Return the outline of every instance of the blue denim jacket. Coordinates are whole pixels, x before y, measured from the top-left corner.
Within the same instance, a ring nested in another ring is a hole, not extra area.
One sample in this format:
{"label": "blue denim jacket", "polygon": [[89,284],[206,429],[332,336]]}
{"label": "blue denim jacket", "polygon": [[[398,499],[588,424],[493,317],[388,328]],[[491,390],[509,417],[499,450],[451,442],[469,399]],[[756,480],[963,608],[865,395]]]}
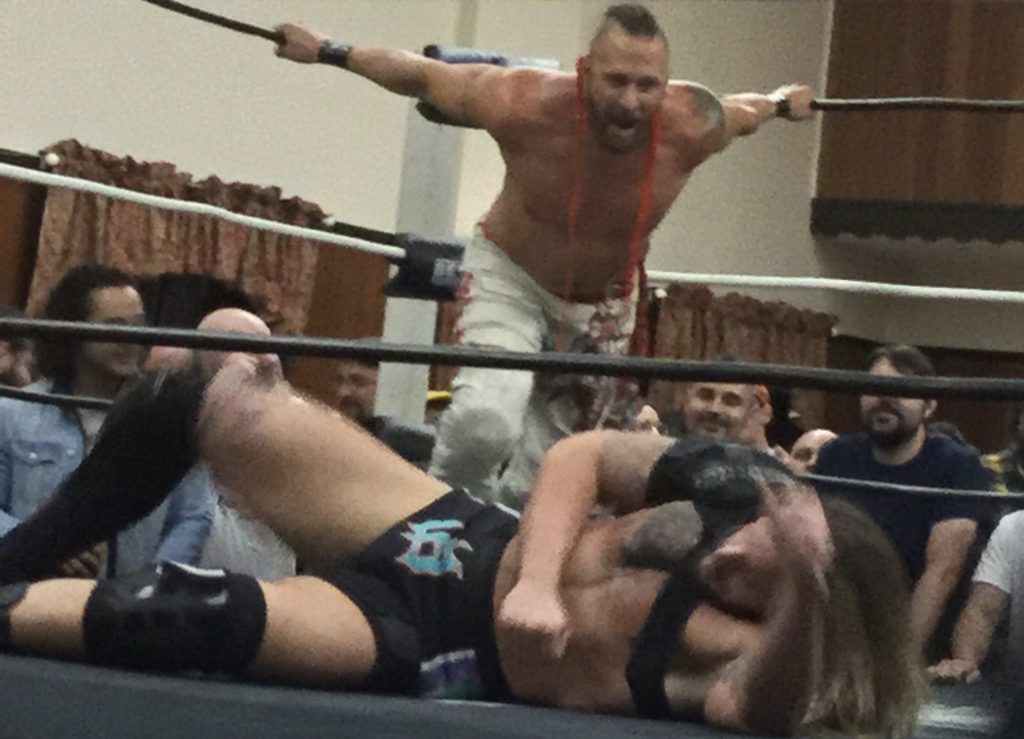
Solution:
{"label": "blue denim jacket", "polygon": [[[63,479],[79,465],[84,455],[84,438],[77,415],[58,406],[0,398],[0,537],[39,507],[52,493]],[[116,544],[116,575],[136,571],[153,561],[170,560],[194,564],[199,561],[211,527],[213,498],[211,482],[203,467],[197,465],[179,484],[155,511],[119,535]],[[52,381],[40,380],[25,389],[52,393]]]}

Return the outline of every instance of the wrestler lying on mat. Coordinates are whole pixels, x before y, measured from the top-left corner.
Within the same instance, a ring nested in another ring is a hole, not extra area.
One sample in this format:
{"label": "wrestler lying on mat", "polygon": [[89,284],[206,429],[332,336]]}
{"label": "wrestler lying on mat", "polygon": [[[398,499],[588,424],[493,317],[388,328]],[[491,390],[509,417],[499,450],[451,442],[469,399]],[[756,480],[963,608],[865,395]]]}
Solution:
{"label": "wrestler lying on mat", "polygon": [[[99,539],[156,504],[164,488],[194,462],[191,438],[221,485],[237,494],[308,561],[342,557],[344,564],[323,579],[306,576],[271,582],[168,564],[115,581],[52,580],[0,588],[0,649],[157,671],[203,671],[289,684],[522,702],[589,711],[706,721],[728,729],[786,735],[811,728],[898,736],[910,730],[918,707],[919,663],[909,637],[908,588],[898,558],[879,529],[848,505],[820,501],[772,460],[744,447],[619,432],[592,432],[563,440],[546,455],[523,519],[444,486],[329,410],[295,395],[269,362],[235,354],[206,389],[186,371],[151,376],[119,403],[94,451],[47,506],[0,542],[0,583],[33,579],[85,539]],[[613,509],[618,517],[593,520],[588,515],[596,502]]]}

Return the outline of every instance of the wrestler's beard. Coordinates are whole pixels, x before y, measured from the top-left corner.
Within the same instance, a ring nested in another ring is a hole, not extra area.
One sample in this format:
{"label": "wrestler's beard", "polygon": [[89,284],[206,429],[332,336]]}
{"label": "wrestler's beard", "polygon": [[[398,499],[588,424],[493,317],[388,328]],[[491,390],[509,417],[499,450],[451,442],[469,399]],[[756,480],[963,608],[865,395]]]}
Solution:
{"label": "wrestler's beard", "polygon": [[[617,154],[629,154],[647,145],[650,129],[650,116],[637,116],[616,106],[610,106],[602,111],[593,100],[588,97],[587,106],[588,121],[596,139],[604,149]],[[617,122],[630,124],[629,135],[624,137],[616,134],[627,130],[616,125]]]}

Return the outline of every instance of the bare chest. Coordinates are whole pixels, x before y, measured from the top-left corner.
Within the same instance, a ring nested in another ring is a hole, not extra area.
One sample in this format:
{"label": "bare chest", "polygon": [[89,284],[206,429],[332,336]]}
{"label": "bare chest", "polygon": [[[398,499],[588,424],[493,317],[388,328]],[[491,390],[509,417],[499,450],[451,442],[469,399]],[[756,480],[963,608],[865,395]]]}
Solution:
{"label": "bare chest", "polygon": [[650,179],[649,201],[642,232],[645,237],[658,225],[686,183],[691,172],[677,146],[659,145],[651,162],[647,151],[642,150],[628,154],[615,154],[590,150],[578,157],[571,137],[554,138],[533,150],[507,157],[508,175],[506,186],[512,199],[533,223],[567,233],[571,209],[576,208],[576,233],[590,245],[628,240],[640,213],[645,191],[646,180]]}

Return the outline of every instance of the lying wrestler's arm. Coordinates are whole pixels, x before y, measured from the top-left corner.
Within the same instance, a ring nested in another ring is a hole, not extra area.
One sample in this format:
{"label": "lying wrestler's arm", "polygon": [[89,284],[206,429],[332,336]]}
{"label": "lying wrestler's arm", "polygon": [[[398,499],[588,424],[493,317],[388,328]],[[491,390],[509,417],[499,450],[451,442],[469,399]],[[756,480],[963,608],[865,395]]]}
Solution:
{"label": "lying wrestler's arm", "polygon": [[643,508],[647,478],[658,458],[675,440],[651,434],[609,431],[596,431],[567,437],[552,447],[543,458],[525,510],[520,528],[521,554],[518,581],[502,605],[498,619],[507,626],[548,635],[556,640],[556,653],[564,637],[565,615],[561,608],[558,590],[564,568],[590,512],[596,504],[606,505],[616,513],[626,513]]}
{"label": "lying wrestler's arm", "polygon": [[[421,99],[431,104],[449,119],[463,125],[491,130],[522,110],[524,86],[539,75],[549,73],[525,69],[511,69],[485,64],[450,64],[407,51],[370,47],[345,47],[344,68],[396,94]],[[277,52],[279,56],[302,63],[313,63],[320,60],[320,46],[327,38],[294,24],[285,24],[277,28],[284,39]]]}
{"label": "lying wrestler's arm", "polygon": [[800,729],[819,684],[822,672],[828,592],[825,577],[831,556],[830,538],[820,503],[815,496],[809,494],[780,504],[769,500],[765,506],[773,526],[773,541],[779,553],[779,583],[775,589],[757,646],[728,665],[723,675],[710,691],[704,703],[705,717],[713,724],[738,731],[785,736],[793,735]]}

